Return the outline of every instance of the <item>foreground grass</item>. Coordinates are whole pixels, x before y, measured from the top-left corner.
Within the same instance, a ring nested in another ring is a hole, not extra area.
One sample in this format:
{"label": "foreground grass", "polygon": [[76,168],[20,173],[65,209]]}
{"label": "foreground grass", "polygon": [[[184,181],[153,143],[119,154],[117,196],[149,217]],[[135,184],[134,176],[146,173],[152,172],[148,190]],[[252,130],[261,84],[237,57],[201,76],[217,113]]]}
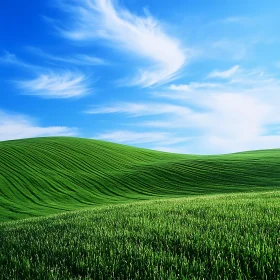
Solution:
{"label": "foreground grass", "polygon": [[45,218],[38,218],[0,224],[0,279],[280,279],[280,207],[279,203],[280,191],[254,194],[218,195],[144,202],[124,205],[102,207],[98,209],[61,214]]}
{"label": "foreground grass", "polygon": [[0,142],[0,222],[38,216],[48,215],[56,213],[91,207],[95,205],[104,205],[124,203],[141,200],[211,194],[270,190],[280,188],[280,150],[269,150],[217,156],[198,156],[174,154],[153,151],[100,141],[67,137],[47,137]]}

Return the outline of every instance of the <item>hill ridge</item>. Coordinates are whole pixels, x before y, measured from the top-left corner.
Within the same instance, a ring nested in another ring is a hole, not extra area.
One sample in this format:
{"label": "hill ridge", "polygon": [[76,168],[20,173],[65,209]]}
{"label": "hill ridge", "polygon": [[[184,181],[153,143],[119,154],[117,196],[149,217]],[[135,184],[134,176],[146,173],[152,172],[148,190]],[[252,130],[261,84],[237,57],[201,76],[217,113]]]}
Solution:
{"label": "hill ridge", "polygon": [[52,214],[91,206],[125,202],[137,200],[186,196],[191,195],[237,192],[246,192],[254,190],[270,190],[280,187],[280,150],[267,150],[238,153],[226,155],[201,156],[197,155],[184,155],[148,150],[104,141],[69,137],[42,137],[0,142],[0,221]]}

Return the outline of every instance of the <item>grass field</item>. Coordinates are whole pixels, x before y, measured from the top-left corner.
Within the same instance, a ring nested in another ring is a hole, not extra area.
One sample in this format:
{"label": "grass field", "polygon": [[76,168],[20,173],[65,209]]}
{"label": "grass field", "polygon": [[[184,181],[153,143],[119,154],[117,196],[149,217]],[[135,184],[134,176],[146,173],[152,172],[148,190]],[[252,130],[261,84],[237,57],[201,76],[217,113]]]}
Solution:
{"label": "grass field", "polygon": [[196,156],[172,154],[141,149],[106,142],[83,139],[62,137],[40,138],[0,142],[0,222],[17,219],[45,215],[99,205],[128,202],[137,200],[179,197],[193,195],[272,190],[280,187],[280,150],[270,150],[218,156]]}
{"label": "grass field", "polygon": [[0,142],[0,279],[280,279],[280,150],[267,150],[215,156],[198,156],[163,153],[100,141],[65,137],[51,137]]}
{"label": "grass field", "polygon": [[2,224],[0,228],[0,279],[280,279],[280,204],[280,191],[267,193],[224,195],[218,195],[144,202],[122,205],[106,206],[90,210],[63,214],[42,218],[36,218]]}

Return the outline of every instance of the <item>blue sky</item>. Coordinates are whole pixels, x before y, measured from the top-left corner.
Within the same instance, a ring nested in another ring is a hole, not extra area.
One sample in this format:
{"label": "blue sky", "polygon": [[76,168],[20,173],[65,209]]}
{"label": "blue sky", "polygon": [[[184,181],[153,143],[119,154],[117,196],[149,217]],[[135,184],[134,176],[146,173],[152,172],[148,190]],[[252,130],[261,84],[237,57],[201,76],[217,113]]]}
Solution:
{"label": "blue sky", "polygon": [[204,0],[196,1],[177,0],[171,1],[149,0],[39,0],[3,0],[0,5],[0,140],[47,136],[64,135],[99,139],[157,150],[185,153],[210,154],[225,153],[255,149],[280,148],[280,71],[279,1]]}

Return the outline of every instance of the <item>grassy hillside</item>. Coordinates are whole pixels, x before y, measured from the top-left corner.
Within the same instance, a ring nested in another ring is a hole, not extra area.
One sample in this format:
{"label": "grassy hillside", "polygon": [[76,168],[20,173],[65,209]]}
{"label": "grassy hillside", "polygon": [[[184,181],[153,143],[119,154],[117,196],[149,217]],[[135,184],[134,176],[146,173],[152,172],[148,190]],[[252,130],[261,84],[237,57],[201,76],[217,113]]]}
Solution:
{"label": "grassy hillside", "polygon": [[279,222],[280,210],[279,205],[280,191],[267,193],[202,196],[196,197],[144,202],[123,205],[105,206],[86,211],[81,211],[13,222],[4,223],[0,228],[0,279],[41,279],[196,279],[280,279],[280,247],[279,236],[280,226]]}
{"label": "grassy hillside", "polygon": [[[280,179],[280,150],[267,150],[215,156],[201,156],[173,154],[140,149],[101,141],[64,137],[52,137],[0,142],[0,279],[280,279],[279,217]],[[12,220],[57,213],[79,209],[86,210],[17,221]],[[254,192],[242,194],[236,192]]]}
{"label": "grassy hillside", "polygon": [[141,149],[101,141],[64,137],[51,137],[0,142],[0,221],[4,221],[67,211],[97,205],[128,202],[133,200],[154,199],[203,194],[213,194],[229,192],[268,190],[280,187],[280,150],[271,150],[216,156],[196,156],[172,154]]}

